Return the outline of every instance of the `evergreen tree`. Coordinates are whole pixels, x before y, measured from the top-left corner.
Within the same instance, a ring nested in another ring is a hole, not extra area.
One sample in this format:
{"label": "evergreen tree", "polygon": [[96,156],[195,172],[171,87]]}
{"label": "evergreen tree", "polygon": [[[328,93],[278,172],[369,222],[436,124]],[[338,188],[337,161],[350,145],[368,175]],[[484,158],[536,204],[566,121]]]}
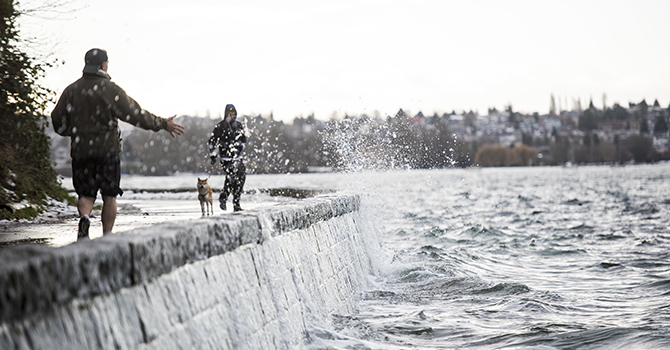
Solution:
{"label": "evergreen tree", "polygon": [[589,131],[593,130],[597,128],[597,122],[596,118],[595,109],[589,108],[579,117],[578,122],[578,128],[583,131]]}
{"label": "evergreen tree", "polygon": [[654,126],[654,134],[663,134],[668,132],[668,125],[666,120],[664,116],[660,115],[656,117],[656,118]]}
{"label": "evergreen tree", "polygon": [[649,134],[649,126],[646,118],[643,118],[640,125],[640,134]]}
{"label": "evergreen tree", "polygon": [[638,109],[637,114],[639,118],[646,118],[647,116],[649,107],[646,101],[647,100],[642,99],[644,100],[640,103],[636,105]]}
{"label": "evergreen tree", "polygon": [[[61,187],[50,160],[49,140],[45,133],[48,121],[43,114],[46,105],[53,96],[52,92],[40,86],[37,82],[44,74],[45,70],[50,64],[37,62],[19,48],[20,41],[18,27],[15,21],[20,14],[12,0],[0,0],[0,188],[0,217],[7,218],[35,217],[47,205],[49,197],[61,200],[70,199],[66,191]],[[15,212],[12,203],[18,203],[26,200],[32,205]]]}
{"label": "evergreen tree", "polygon": [[612,107],[613,116],[615,120],[625,120],[629,118],[630,117],[630,113],[624,108],[618,104],[615,104],[613,108]]}

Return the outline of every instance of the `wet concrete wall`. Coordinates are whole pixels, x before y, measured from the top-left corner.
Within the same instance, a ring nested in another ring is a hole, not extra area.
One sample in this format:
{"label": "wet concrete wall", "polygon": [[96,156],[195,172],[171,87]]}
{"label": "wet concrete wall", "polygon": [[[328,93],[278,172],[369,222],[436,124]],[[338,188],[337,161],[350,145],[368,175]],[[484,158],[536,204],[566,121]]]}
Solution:
{"label": "wet concrete wall", "polygon": [[294,203],[212,218],[165,224],[112,235],[56,249],[36,245],[0,250],[0,349],[292,349],[303,343],[309,327],[333,314],[354,312],[359,293],[371,271],[371,264],[361,228],[359,196],[334,194],[305,199]]}

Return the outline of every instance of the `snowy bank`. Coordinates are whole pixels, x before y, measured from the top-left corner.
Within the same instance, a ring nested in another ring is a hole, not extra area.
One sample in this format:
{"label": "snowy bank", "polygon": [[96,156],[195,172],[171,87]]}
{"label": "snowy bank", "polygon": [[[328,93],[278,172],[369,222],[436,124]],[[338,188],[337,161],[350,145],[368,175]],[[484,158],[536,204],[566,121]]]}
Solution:
{"label": "snowy bank", "polygon": [[0,349],[89,349],[93,348],[146,349],[208,348],[227,349],[290,349],[302,344],[316,320],[327,320],[332,313],[353,313],[359,293],[372,269],[361,225],[360,197],[350,194],[329,194],[285,204],[199,220],[167,223],[120,233],[60,248],[52,248],[38,245],[14,247],[0,251],[0,291]]}

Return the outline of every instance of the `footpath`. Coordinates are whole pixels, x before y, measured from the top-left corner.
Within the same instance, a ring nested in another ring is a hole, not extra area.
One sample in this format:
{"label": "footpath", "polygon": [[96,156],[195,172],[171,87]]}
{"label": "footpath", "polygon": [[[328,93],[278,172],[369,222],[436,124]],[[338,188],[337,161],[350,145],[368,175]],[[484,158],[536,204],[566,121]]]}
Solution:
{"label": "footpath", "polygon": [[[130,191],[117,199],[118,211],[113,233],[117,233],[173,221],[196,220],[213,216],[203,216],[196,192],[166,193],[158,191],[134,193]],[[47,211],[34,220],[10,221],[0,219],[0,249],[22,244],[41,244],[54,247],[64,246],[76,242],[77,231],[79,218],[75,207],[60,203],[55,203]],[[284,195],[266,191],[242,195],[241,205],[244,210],[266,207],[298,200],[292,194]],[[90,229],[90,239],[96,239],[102,237],[102,225],[100,219],[100,208],[92,212],[92,223]],[[229,199],[226,211],[220,210],[216,192],[214,202],[214,217],[233,213],[232,204]],[[95,204],[96,208],[101,207],[102,202],[99,195]]]}

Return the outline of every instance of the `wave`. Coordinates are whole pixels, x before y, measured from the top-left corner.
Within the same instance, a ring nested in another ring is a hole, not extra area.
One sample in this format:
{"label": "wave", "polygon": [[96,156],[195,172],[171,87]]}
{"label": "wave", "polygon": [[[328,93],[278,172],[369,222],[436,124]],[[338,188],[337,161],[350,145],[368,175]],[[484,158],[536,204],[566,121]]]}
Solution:
{"label": "wave", "polygon": [[493,345],[498,349],[605,349],[609,350],[650,349],[665,349],[670,345],[670,340],[666,335],[658,334],[658,329],[642,328],[635,328],[605,327],[593,329],[575,330],[569,330],[572,327],[559,324],[551,324],[544,326],[534,327],[526,332],[512,333],[491,337],[484,340],[471,343],[470,348],[487,347]]}

